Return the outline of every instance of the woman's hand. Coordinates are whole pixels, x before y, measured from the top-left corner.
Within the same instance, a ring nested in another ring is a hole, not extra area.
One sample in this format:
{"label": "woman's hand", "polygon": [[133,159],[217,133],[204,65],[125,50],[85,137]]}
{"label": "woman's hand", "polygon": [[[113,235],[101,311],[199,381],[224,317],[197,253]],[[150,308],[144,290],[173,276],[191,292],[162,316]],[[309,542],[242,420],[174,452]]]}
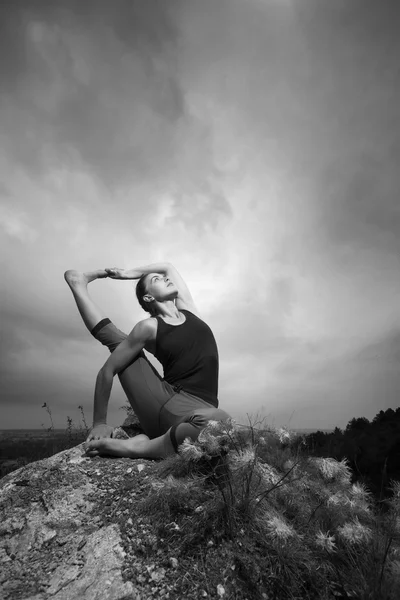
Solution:
{"label": "woman's hand", "polygon": [[101,425],[94,426],[90,433],[86,439],[86,443],[92,440],[96,440],[104,438],[111,438],[113,433],[114,428],[111,426],[105,424],[101,424]]}
{"label": "woman's hand", "polygon": [[130,273],[128,270],[115,267],[113,268],[106,268],[105,270],[107,273],[108,277],[115,279],[131,279]]}

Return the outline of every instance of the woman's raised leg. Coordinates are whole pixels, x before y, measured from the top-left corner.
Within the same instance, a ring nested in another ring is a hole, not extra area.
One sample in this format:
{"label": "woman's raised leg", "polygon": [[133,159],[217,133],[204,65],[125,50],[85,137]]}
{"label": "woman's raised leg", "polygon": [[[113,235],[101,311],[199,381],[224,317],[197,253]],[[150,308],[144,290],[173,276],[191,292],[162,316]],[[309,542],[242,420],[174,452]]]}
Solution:
{"label": "woman's raised leg", "polygon": [[89,296],[87,287],[90,282],[100,278],[105,278],[108,276],[105,270],[104,269],[84,273],[74,270],[69,270],[64,273],[64,277],[72,292],[76,302],[79,311],[85,324],[89,331],[92,331],[93,329],[105,316]]}
{"label": "woman's raised leg", "polygon": [[[154,438],[160,436],[159,414],[162,406],[171,396],[171,391],[142,351],[124,370],[117,374],[125,393],[147,436]],[[106,270],[100,270],[82,273],[77,271],[68,270],[64,276],[74,296],[79,311],[86,326],[92,335],[111,352],[128,336],[121,331],[106,317],[89,296],[87,287],[90,282],[100,278],[108,277]],[[122,440],[113,440],[117,442]]]}

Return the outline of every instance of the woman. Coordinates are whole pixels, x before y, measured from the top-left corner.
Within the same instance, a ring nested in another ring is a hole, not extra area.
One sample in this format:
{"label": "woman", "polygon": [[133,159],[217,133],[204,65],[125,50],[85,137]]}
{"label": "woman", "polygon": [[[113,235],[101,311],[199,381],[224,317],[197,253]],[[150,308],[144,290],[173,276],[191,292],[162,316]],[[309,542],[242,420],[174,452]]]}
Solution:
{"label": "woman", "polygon": [[[138,458],[163,458],[177,451],[179,446],[187,436],[194,441],[210,420],[225,420],[231,417],[226,412],[218,408],[218,352],[215,339],[210,328],[201,318],[188,288],[177,270],[169,263],[159,263],[128,270],[115,268],[83,273],[71,270],[67,271],[64,276],[73,294],[79,311],[86,326],[95,338],[108,347],[111,354],[97,376],[95,390],[93,427],[86,441],[86,452],[89,456],[110,455]],[[87,287],[90,282],[105,277],[116,279],[139,279],[136,289],[137,299],[144,310],[150,313],[150,317],[138,322],[128,336],[122,332],[101,312],[89,296]],[[112,439],[113,427],[106,425],[107,407],[115,373],[119,376],[120,382],[145,433],[128,440]],[[164,371],[163,379],[145,356],[144,349],[154,355],[162,364]]]}

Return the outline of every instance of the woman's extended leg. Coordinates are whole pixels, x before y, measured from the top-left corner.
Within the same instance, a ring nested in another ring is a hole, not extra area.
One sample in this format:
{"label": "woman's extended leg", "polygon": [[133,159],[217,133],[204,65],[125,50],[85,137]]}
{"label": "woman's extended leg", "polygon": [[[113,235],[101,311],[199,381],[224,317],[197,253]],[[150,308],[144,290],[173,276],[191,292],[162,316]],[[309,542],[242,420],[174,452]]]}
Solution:
{"label": "woman's extended leg", "polygon": [[[160,429],[159,417],[160,409],[174,392],[164,381],[142,351],[118,376],[123,389],[147,436],[154,438],[159,437],[165,430]],[[112,352],[127,336],[114,325],[95,304],[88,294],[87,285],[93,280],[107,277],[106,270],[100,270],[83,273],[69,269],[64,276],[74,296],[79,311],[87,328],[95,338]]]}
{"label": "woman's extended leg", "polygon": [[78,309],[87,328],[91,331],[105,316],[89,296],[87,287],[90,282],[100,278],[105,278],[108,276],[105,270],[99,270],[82,273],[75,270],[69,270],[64,273],[64,277],[70,288],[74,296]]}

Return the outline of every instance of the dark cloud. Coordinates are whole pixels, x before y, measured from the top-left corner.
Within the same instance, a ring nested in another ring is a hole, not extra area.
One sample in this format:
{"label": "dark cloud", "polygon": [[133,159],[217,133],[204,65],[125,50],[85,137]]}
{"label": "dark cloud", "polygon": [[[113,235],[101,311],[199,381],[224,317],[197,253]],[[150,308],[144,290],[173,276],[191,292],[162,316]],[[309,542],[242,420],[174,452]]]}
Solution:
{"label": "dark cloud", "polygon": [[73,165],[82,163],[108,185],[114,187],[139,178],[153,177],[174,159],[174,151],[170,127],[184,112],[184,99],[176,74],[176,28],[164,3],[122,2],[113,3],[74,3],[17,3],[3,10],[5,31],[14,31],[14,35],[7,34],[3,43],[7,45],[7,52],[2,53],[9,58],[3,66],[5,76],[2,98],[4,114],[8,119],[8,149],[21,164],[35,172],[60,162]]}
{"label": "dark cloud", "polygon": [[334,244],[348,244],[352,246],[371,247],[396,254],[400,254],[400,205],[398,197],[398,191],[400,187],[400,174],[396,167],[400,159],[400,138],[398,151],[379,153],[373,150],[367,154],[363,152],[337,159],[320,174],[320,186],[325,192],[316,213],[322,216],[323,233],[322,237]]}
{"label": "dark cloud", "polygon": [[381,362],[387,365],[400,365],[400,329],[393,330],[385,336],[382,336],[378,339],[367,345],[358,352],[356,359],[360,364],[365,364],[375,362]]}

